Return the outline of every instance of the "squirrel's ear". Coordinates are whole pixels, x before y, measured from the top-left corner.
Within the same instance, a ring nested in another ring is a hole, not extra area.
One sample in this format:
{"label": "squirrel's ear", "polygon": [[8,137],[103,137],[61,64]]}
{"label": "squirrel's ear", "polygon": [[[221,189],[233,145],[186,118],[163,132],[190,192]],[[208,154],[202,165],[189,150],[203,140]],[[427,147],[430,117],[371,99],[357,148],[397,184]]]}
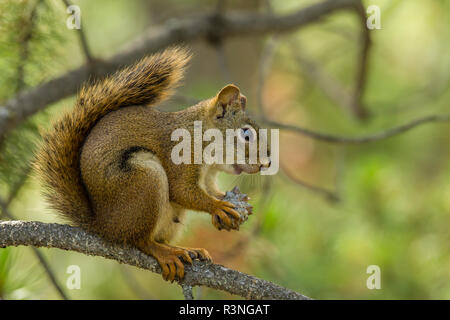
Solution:
{"label": "squirrel's ear", "polygon": [[234,102],[240,98],[240,91],[238,87],[232,84],[230,84],[226,86],[218,93],[217,98],[218,101],[221,106],[224,107]]}

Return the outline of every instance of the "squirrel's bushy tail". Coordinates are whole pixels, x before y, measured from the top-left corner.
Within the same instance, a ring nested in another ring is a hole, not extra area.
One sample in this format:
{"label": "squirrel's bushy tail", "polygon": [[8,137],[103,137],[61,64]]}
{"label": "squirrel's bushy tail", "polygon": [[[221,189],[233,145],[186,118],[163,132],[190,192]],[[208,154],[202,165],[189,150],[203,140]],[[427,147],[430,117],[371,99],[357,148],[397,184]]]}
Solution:
{"label": "squirrel's bushy tail", "polygon": [[76,225],[89,228],[94,215],[90,207],[88,195],[82,181],[79,162],[81,148],[89,132],[98,120],[110,112],[131,105],[153,105],[167,98],[183,76],[184,68],[190,57],[187,50],[180,48],[172,48],[145,58],[134,64],[119,71],[106,79],[84,87],[80,92],[74,109],[67,113],[53,125],[53,129],[43,135],[43,145],[36,158],[35,167],[46,188],[45,194],[50,206],[67,218]]}

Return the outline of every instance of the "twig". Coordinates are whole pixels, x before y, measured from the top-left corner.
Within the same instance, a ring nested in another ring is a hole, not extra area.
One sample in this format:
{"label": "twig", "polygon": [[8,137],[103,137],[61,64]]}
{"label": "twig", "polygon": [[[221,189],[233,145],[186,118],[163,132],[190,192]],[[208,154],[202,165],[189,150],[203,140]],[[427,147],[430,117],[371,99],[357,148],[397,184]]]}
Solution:
{"label": "twig", "polygon": [[292,50],[296,61],[302,68],[302,70],[307,77],[315,83],[323,92],[330,99],[345,110],[353,113],[353,101],[348,89],[339,84],[331,75],[326,73],[322,68],[304,55],[298,43],[296,43],[295,48],[292,44]]}
{"label": "twig", "polygon": [[[0,247],[25,245],[29,246],[55,248],[74,251],[89,255],[104,257],[154,272],[161,273],[161,269],[155,259],[142,253],[139,249],[106,242],[97,236],[86,232],[79,228],[58,224],[50,224],[39,222],[8,221],[0,223]],[[182,282],[186,285],[192,286],[204,286],[221,290],[250,299],[310,299],[304,295],[262,279],[257,278],[216,264],[195,260],[193,264],[185,266],[185,277]]]}
{"label": "twig", "polygon": [[367,118],[368,112],[365,107],[362,100],[366,86],[368,74],[367,73],[369,61],[369,56],[370,52],[371,42],[370,32],[366,24],[366,10],[362,2],[359,2],[355,5],[355,9],[360,19],[361,27],[360,43],[360,47],[359,62],[357,66],[357,70],[355,82],[355,87],[353,95],[352,108],[355,115],[360,119]]}
{"label": "twig", "polygon": [[339,201],[339,197],[337,193],[335,191],[331,191],[321,187],[315,186],[305,182],[302,180],[296,177],[288,170],[283,166],[280,166],[282,170],[282,171],[285,175],[290,180],[299,185],[310,191],[317,193],[325,197],[327,200],[337,202],[335,201]]}
{"label": "twig", "polygon": [[450,75],[448,75],[443,79],[436,77],[426,82],[435,84],[431,87],[427,84],[419,87],[414,88],[402,94],[402,99],[395,98],[395,106],[391,109],[386,110],[386,106],[394,105],[394,101],[381,101],[373,103],[373,109],[379,112],[374,111],[373,114],[382,115],[391,114],[399,114],[421,108],[425,105],[429,104],[432,101],[437,101],[450,89]]}
{"label": "twig", "polygon": [[370,32],[366,25],[366,14],[365,9],[362,3],[359,1],[355,3],[354,8],[361,22],[361,28],[359,56],[358,63],[356,69],[356,74],[354,88],[351,92],[346,88],[340,84],[328,74],[327,74],[316,64],[302,54],[302,50],[297,47],[293,47],[296,59],[299,64],[303,66],[303,69],[307,76],[313,80],[322,90],[325,94],[339,105],[350,112],[359,119],[363,119],[367,117],[368,113],[362,101],[367,81],[368,74],[367,73],[369,61],[369,57],[371,42]]}
{"label": "twig", "polygon": [[193,290],[192,286],[181,283],[182,291],[185,298],[185,300],[194,300],[193,291]]}
{"label": "twig", "polygon": [[121,66],[131,63],[143,56],[161,49],[170,45],[182,42],[191,42],[201,39],[210,39],[211,35],[224,39],[228,37],[256,35],[260,36],[264,34],[286,32],[308,25],[335,11],[351,8],[357,0],[327,0],[299,10],[291,14],[283,15],[262,14],[246,13],[248,14],[222,13],[219,28],[214,24],[214,15],[209,14],[193,18],[171,20],[159,27],[153,27],[108,60],[95,60],[38,86],[21,92],[0,107],[0,140],[11,130],[28,117],[43,109],[48,105],[76,93],[82,83],[88,80],[94,70],[96,75],[100,77],[115,71]]}
{"label": "twig", "polygon": [[63,300],[69,300],[69,298],[59,284],[53,272],[46,259],[37,248],[32,247],[31,249],[32,249],[35,255],[38,259],[41,266],[42,266],[50,281],[54,287],[56,289]]}
{"label": "twig", "polygon": [[[261,57],[257,90],[257,105],[259,106],[259,110],[263,118],[266,119],[264,109],[263,100],[263,89],[265,80],[272,64],[272,61],[275,54],[278,42],[278,39],[274,37],[269,39],[264,49]],[[311,185],[291,175],[289,171],[285,168],[281,167],[286,176],[292,181],[313,192],[319,193],[324,196],[329,200],[333,201],[337,201],[339,199],[336,193],[327,190],[316,186]],[[296,57],[300,60],[300,54]],[[309,69],[313,68],[308,64]],[[299,54],[299,49],[295,51]],[[304,62],[303,58],[300,62]],[[254,232],[257,233],[258,229]]]}
{"label": "twig", "polygon": [[408,131],[423,124],[428,123],[450,122],[450,114],[442,114],[440,115],[432,115],[417,119],[405,124],[370,135],[359,137],[353,137],[339,136],[315,131],[295,125],[286,124],[262,118],[259,120],[272,127],[292,131],[308,137],[329,143],[346,144],[359,144],[372,142],[382,140]]}
{"label": "twig", "polygon": [[[274,55],[278,46],[278,38],[275,36],[268,40],[263,50],[261,57],[259,69],[259,73],[256,98],[257,96],[257,103],[261,116],[266,119],[263,102],[263,90],[265,81],[272,65]],[[328,200],[336,201],[340,198],[334,193],[322,188],[310,185],[291,175],[286,169],[282,168],[288,178],[296,183],[309,190],[324,195]],[[262,219],[260,219],[257,224],[251,235],[253,237],[257,235],[261,229]],[[237,243],[230,252],[234,252],[238,248],[245,245],[250,240],[246,239]],[[266,2],[269,12],[273,12],[269,1]],[[297,49],[296,52],[300,52]]]}

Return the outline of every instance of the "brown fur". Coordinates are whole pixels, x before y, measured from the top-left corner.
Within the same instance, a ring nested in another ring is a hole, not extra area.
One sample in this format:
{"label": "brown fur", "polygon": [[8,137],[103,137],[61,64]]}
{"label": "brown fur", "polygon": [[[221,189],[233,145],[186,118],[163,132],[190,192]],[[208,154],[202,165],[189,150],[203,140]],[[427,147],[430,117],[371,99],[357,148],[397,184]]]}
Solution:
{"label": "brown fur", "polygon": [[[189,55],[184,49],[172,48],[161,53],[148,57],[102,81],[82,89],[74,109],[55,124],[53,130],[44,136],[44,144],[37,157],[36,166],[49,191],[46,196],[52,207],[75,224],[114,242],[128,243],[155,257],[162,266],[164,279],[172,280],[177,276],[181,279],[185,273],[179,256],[186,262],[191,262],[191,257],[210,258],[205,249],[191,249],[171,246],[167,242],[174,237],[181,224],[186,208],[211,213],[216,228],[237,229],[238,213],[233,209],[233,205],[220,199],[223,194],[215,185],[214,177],[217,170],[233,171],[232,167],[221,165],[175,165],[171,159],[171,150],[178,142],[170,140],[172,131],[178,128],[185,128],[193,134],[193,122],[202,119],[204,128],[219,128],[224,133],[227,128],[240,128],[245,124],[250,124],[257,130],[256,124],[245,113],[246,98],[241,95],[238,88],[232,85],[226,87],[215,97],[179,112],[165,113],[149,107],[165,99],[180,79]],[[251,173],[258,172],[262,164],[241,166],[243,171]]]}

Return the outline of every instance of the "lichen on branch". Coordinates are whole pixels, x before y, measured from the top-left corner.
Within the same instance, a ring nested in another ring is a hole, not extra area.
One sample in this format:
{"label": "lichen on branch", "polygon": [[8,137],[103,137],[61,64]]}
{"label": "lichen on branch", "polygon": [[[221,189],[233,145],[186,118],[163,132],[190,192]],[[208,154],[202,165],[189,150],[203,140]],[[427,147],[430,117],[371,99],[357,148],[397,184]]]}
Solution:
{"label": "lichen on branch", "polygon": [[[54,248],[73,251],[89,255],[102,257],[113,260],[157,273],[161,273],[161,269],[155,259],[143,253],[136,248],[109,243],[97,236],[89,233],[79,228],[61,224],[36,222],[14,221],[0,222],[0,248],[11,246],[28,246]],[[180,284],[186,286],[204,286],[225,291],[249,299],[298,299],[302,300],[310,298],[292,290],[280,286],[271,282],[212,263],[195,260],[192,265],[186,265],[185,272],[185,277]]]}

